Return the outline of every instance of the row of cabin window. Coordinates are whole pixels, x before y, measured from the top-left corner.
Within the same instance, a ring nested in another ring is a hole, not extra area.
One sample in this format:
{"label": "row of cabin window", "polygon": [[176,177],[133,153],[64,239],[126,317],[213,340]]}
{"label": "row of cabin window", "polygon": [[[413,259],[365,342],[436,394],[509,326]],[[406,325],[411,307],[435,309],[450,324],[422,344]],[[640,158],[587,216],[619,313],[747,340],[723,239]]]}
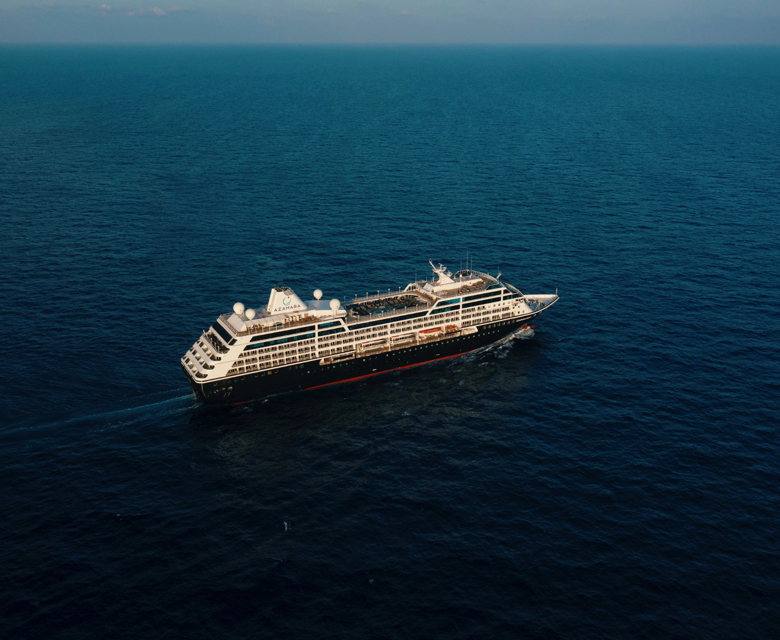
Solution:
{"label": "row of cabin window", "polygon": [[505,308],[509,308],[505,305],[501,307],[497,306],[482,308],[473,309],[473,310],[464,311],[464,316],[470,316],[470,315],[483,313],[486,311],[490,311],[494,309]]}
{"label": "row of cabin window", "polygon": [[311,345],[309,346],[303,346],[293,349],[285,349],[278,352],[273,352],[279,347],[271,347],[268,351],[259,353],[252,353],[253,357],[241,359],[242,360],[237,361],[237,366],[242,366],[243,363],[250,362],[255,362],[260,360],[264,361],[271,360],[275,358],[283,358],[299,354],[303,355],[312,351],[315,348]]}
{"label": "row of cabin window", "polygon": [[[458,311],[443,314],[441,318],[437,318],[436,321],[426,320],[406,321],[394,324],[389,327],[394,332],[402,331],[404,327],[415,329],[429,327],[455,317],[458,315]],[[364,330],[357,330],[354,335],[364,337],[381,337],[389,335],[389,331],[362,329]]]}
{"label": "row of cabin window", "polygon": [[[347,338],[338,340],[335,337],[322,340],[320,340],[321,345],[320,349],[331,349],[335,352],[344,350],[340,347],[334,348],[338,345],[353,345],[353,339]],[[414,327],[427,327],[437,324],[442,320],[457,315],[455,312],[446,314],[436,322],[416,322]],[[373,331],[370,336],[364,336],[367,337],[381,337],[389,335],[389,331]],[[360,332],[365,334],[365,330]]]}
{"label": "row of cabin window", "polygon": [[[411,320],[398,323],[393,325],[394,330],[398,330],[402,327],[412,325],[414,329],[419,328],[430,327],[444,319],[452,318],[458,315],[458,311],[450,311],[445,314],[435,322],[429,320],[427,321],[420,320],[412,321]],[[325,348],[334,345],[347,344],[352,342],[351,338],[337,340],[337,338],[344,338],[344,336],[335,336],[321,339],[319,340]],[[370,337],[380,337],[388,335],[389,332],[375,329],[362,329],[355,331],[354,336],[370,334]],[[269,347],[269,351],[275,351],[284,347]],[[301,343],[305,344],[314,341],[309,340]],[[288,354],[288,349],[283,351]],[[291,351],[295,353],[296,349]]]}
{"label": "row of cabin window", "polygon": [[251,350],[251,354],[258,353],[283,352],[291,350],[294,351],[302,347],[309,345],[307,348],[311,348],[315,341],[314,339],[309,339],[275,346],[271,346],[260,349],[255,349]]}
{"label": "row of cabin window", "polygon": [[283,357],[278,357],[268,362],[258,362],[261,360],[269,360],[266,357],[254,358],[239,362],[235,366],[229,370],[227,375],[232,375],[258,369],[262,366],[276,366],[296,362],[302,357],[306,357],[303,355],[299,356],[295,355],[286,355]]}

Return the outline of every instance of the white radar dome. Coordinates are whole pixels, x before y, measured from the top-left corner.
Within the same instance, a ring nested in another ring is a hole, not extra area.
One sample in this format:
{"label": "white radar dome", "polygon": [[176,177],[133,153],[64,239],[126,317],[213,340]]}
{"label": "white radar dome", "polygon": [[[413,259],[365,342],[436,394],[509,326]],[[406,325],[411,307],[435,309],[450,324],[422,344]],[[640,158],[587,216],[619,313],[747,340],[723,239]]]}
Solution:
{"label": "white radar dome", "polygon": [[248,320],[250,320],[254,319],[256,315],[256,311],[253,309],[247,309],[245,314]]}
{"label": "white radar dome", "polygon": [[330,307],[333,312],[334,310],[334,312],[338,310],[340,306],[340,301],[337,299],[332,299],[329,304]]}
{"label": "white radar dome", "polygon": [[314,297],[316,300],[320,300],[322,297],[323,293],[320,289],[316,289],[313,293]]}
{"label": "white radar dome", "polygon": [[243,304],[244,303],[238,302],[233,305],[234,314],[239,315],[243,314],[245,308]]}

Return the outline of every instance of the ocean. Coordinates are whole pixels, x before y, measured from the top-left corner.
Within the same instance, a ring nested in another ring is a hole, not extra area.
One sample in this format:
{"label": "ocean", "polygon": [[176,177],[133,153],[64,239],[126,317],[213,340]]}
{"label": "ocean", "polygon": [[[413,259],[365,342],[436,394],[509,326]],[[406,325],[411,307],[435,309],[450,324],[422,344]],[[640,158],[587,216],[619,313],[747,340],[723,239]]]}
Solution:
{"label": "ocean", "polygon": [[[774,638],[780,621],[780,236],[780,48],[502,47],[4,47],[0,47],[0,281],[5,371],[0,402],[0,636],[8,638],[737,638]],[[542,316],[532,339],[513,339],[469,355],[351,383],[224,408],[198,406],[186,383],[178,361],[204,329],[236,302],[262,309],[272,285],[288,284],[305,300],[315,288],[340,299],[400,286],[429,274],[428,258],[458,269],[469,255],[477,269],[497,273],[525,293],[560,293],[560,302]]]}

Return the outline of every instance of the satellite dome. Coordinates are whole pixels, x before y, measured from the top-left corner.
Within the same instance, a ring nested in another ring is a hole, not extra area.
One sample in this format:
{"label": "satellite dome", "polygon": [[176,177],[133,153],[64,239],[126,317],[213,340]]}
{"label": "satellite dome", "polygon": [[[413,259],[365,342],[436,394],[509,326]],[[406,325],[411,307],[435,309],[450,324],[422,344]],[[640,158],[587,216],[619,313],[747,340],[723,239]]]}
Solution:
{"label": "satellite dome", "polygon": [[244,303],[238,302],[233,305],[234,314],[239,315],[243,314],[245,308],[243,304]]}
{"label": "satellite dome", "polygon": [[313,293],[314,297],[316,300],[320,300],[323,294],[323,293],[320,289],[316,289]]}
{"label": "satellite dome", "polygon": [[245,314],[248,320],[250,320],[254,319],[256,315],[256,311],[253,309],[247,309]]}
{"label": "satellite dome", "polygon": [[337,299],[332,299],[329,304],[330,307],[333,312],[334,310],[334,312],[338,310],[340,306],[340,301]]}

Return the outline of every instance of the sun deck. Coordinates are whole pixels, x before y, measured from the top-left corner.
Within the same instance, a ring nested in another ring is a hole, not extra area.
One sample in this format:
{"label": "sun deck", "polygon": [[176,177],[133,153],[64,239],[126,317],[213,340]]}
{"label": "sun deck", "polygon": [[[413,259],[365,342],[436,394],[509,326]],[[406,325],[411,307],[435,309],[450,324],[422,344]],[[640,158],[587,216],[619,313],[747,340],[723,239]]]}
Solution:
{"label": "sun deck", "polygon": [[356,300],[349,304],[345,305],[349,319],[359,318],[363,319],[373,316],[380,316],[390,312],[396,312],[409,311],[430,306],[432,301],[426,297],[416,292],[404,293],[397,293],[382,295],[372,296]]}

